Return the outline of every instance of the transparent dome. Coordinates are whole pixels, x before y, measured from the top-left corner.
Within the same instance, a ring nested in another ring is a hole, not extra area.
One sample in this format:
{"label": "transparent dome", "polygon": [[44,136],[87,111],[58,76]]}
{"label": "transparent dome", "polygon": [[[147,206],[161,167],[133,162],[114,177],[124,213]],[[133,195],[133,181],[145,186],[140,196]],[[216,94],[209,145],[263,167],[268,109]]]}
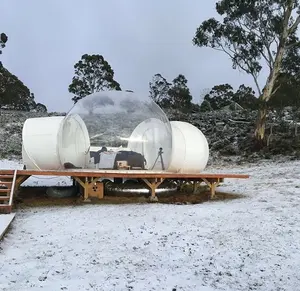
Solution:
{"label": "transparent dome", "polygon": [[[67,156],[68,149],[77,149],[80,162],[87,168],[110,169],[132,169],[163,170],[167,169],[170,162],[172,150],[172,132],[170,122],[161,108],[147,96],[143,96],[132,92],[116,91],[106,91],[92,94],[78,101],[66,116],[63,123],[63,129],[64,135],[61,143],[64,154],[61,156]],[[77,126],[72,126],[75,122]],[[63,162],[68,162],[66,158]]]}

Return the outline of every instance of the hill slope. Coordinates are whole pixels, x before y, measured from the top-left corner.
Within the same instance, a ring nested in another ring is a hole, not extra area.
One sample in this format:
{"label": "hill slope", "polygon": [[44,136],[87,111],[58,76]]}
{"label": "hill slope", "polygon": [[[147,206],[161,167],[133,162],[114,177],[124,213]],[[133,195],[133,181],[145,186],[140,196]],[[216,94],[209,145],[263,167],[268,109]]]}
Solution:
{"label": "hill slope", "polygon": [[[253,154],[253,140],[252,136],[255,123],[256,112],[244,112],[220,111],[218,112],[185,114],[177,112],[168,112],[167,114],[171,120],[178,120],[190,122],[201,130],[207,138],[210,146],[211,154],[215,157],[237,156],[247,158],[252,155],[268,158],[274,155],[285,155],[298,157],[300,152],[300,135],[298,135],[298,123],[292,120],[297,120],[297,117],[285,114],[284,117],[280,117],[270,116],[267,131],[269,146],[258,153]],[[54,113],[30,112],[0,110],[0,158],[15,158],[19,159],[21,156],[22,129],[24,122],[28,118],[58,115],[62,114]]]}

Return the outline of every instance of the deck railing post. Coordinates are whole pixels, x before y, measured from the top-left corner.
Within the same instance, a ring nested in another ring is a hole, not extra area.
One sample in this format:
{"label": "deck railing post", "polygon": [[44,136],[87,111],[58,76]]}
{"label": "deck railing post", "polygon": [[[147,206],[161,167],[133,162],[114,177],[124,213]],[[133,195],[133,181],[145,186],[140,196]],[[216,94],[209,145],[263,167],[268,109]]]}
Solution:
{"label": "deck railing post", "polygon": [[11,189],[10,193],[9,206],[12,207],[14,192],[15,192],[15,187],[17,174],[17,170],[14,170],[13,180],[12,182]]}

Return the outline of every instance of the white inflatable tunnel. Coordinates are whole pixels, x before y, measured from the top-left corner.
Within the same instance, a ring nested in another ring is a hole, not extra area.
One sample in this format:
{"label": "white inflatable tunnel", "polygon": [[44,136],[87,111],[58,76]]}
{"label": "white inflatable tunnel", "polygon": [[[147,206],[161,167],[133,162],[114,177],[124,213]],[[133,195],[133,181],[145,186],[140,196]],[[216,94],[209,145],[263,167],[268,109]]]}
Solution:
{"label": "white inflatable tunnel", "polygon": [[84,122],[78,115],[73,115],[67,118],[63,116],[54,117],[32,118],[26,120],[23,127],[22,138],[22,155],[23,163],[26,167],[26,169],[45,170],[59,170],[63,168],[64,163],[71,163],[76,166],[85,168],[87,166],[89,159],[89,155],[90,141],[88,132]]}
{"label": "white inflatable tunnel", "polygon": [[[150,170],[160,170],[168,168],[170,161],[171,156],[172,140],[171,141],[170,136],[166,130],[166,124],[159,119],[155,118],[149,118],[141,123],[135,128],[130,137],[128,143],[128,148],[133,151],[141,153],[144,157],[147,163],[146,167]],[[162,161],[158,156],[159,148],[163,148],[163,166]]]}
{"label": "white inflatable tunnel", "polygon": [[157,119],[148,119],[138,125],[134,130],[129,139],[128,147],[133,151],[137,151],[143,154],[147,162],[147,170],[162,170],[161,160],[157,159],[159,147],[163,148],[163,161],[166,171],[180,173],[198,173],[204,170],[207,164],[209,157],[209,148],[207,140],[203,133],[197,128],[190,123],[178,121],[171,121],[172,138],[170,144],[170,141],[160,136],[162,131],[159,129],[164,127],[163,122]]}
{"label": "white inflatable tunnel", "polygon": [[171,121],[172,135],[172,149],[171,160],[168,169],[169,172],[192,173],[198,173],[204,170],[208,162],[209,156],[209,146],[206,138],[202,132],[196,127],[191,124],[186,122],[176,121]]}

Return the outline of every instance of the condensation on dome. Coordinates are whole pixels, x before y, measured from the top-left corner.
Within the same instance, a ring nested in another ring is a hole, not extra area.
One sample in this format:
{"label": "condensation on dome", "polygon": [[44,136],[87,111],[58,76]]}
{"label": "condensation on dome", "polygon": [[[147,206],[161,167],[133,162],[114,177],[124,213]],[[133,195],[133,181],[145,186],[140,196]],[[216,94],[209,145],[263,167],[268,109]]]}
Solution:
{"label": "condensation on dome", "polygon": [[[88,132],[90,148],[85,151],[89,156],[86,167],[89,168],[109,169],[116,168],[116,160],[122,162],[122,155],[127,157],[123,159],[128,161],[128,155],[131,155],[131,169],[140,168],[140,157],[143,157],[144,163],[144,168],[150,170],[163,170],[167,169],[171,158],[172,148],[172,132],[170,123],[167,117],[161,108],[147,96],[143,96],[132,92],[116,91],[105,91],[95,93],[85,97],[77,102],[64,119],[65,126],[75,116],[79,116],[83,121]],[[77,145],[69,145],[70,142],[74,143],[74,139],[63,138],[62,147],[66,149]],[[118,153],[120,159],[115,159]]]}

